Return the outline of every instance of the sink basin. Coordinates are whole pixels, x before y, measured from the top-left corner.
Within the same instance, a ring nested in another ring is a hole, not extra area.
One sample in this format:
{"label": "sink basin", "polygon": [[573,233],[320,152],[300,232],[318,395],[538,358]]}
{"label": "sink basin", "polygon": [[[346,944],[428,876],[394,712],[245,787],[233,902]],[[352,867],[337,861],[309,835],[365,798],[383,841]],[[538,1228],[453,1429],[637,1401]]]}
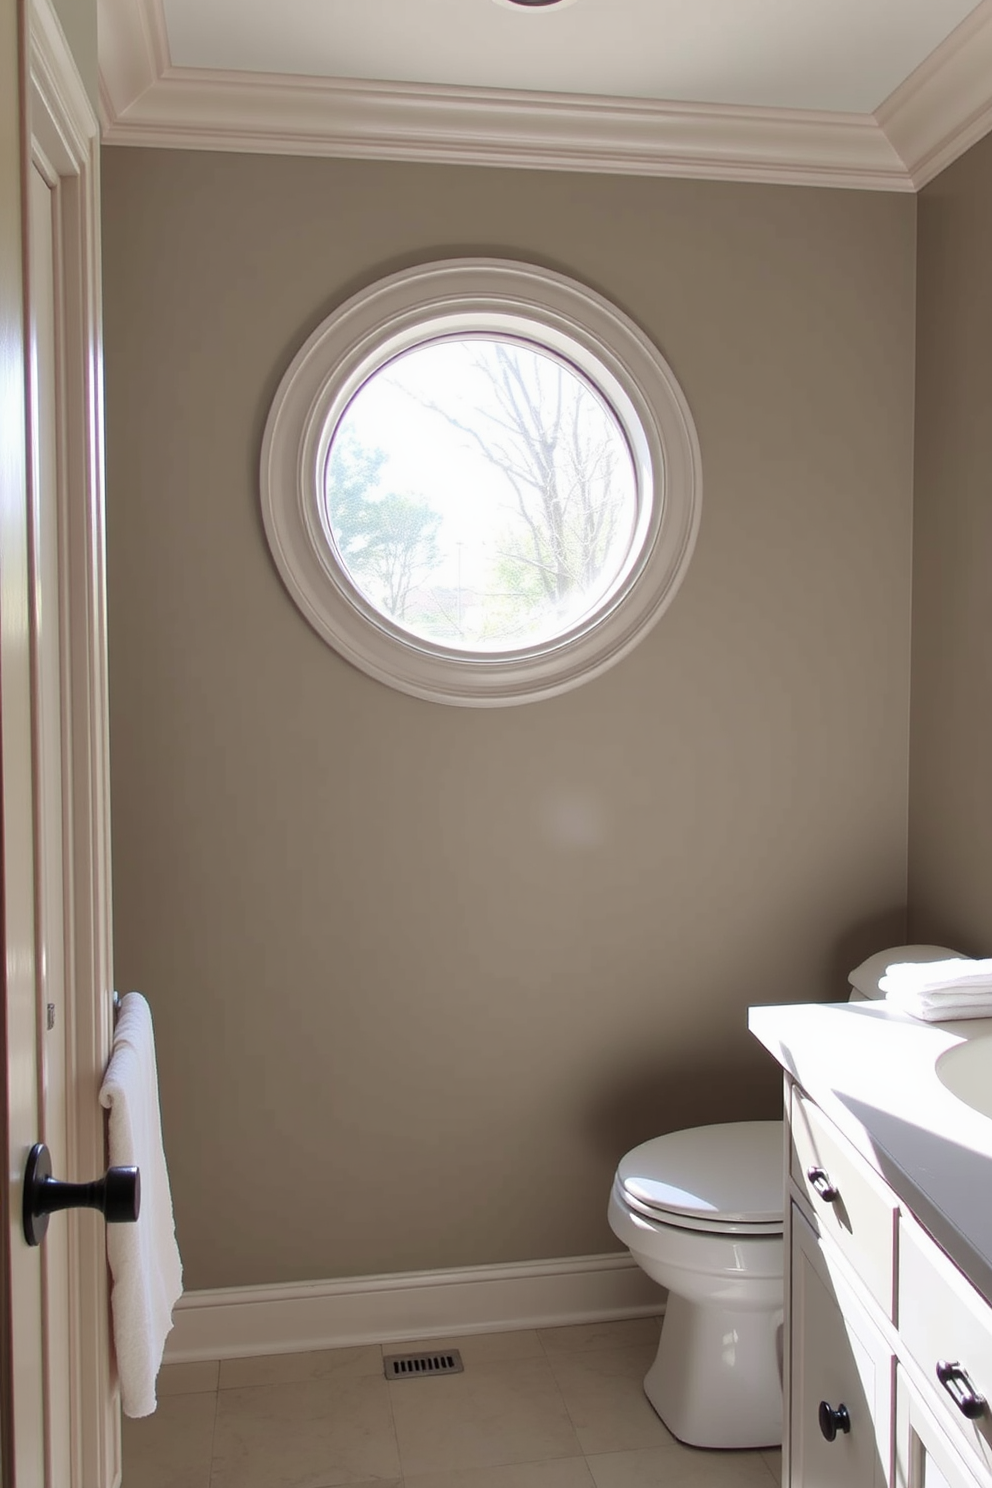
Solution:
{"label": "sink basin", "polygon": [[956,1097],[981,1115],[992,1119],[992,1032],[974,1037],[941,1054],[936,1063],[936,1074],[943,1085]]}

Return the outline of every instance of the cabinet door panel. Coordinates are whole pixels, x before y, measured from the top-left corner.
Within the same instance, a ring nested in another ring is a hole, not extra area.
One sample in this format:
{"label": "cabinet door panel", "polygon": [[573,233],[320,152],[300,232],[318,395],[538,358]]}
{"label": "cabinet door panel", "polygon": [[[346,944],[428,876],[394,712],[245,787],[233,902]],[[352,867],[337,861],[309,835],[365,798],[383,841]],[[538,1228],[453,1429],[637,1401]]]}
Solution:
{"label": "cabinet door panel", "polygon": [[926,1408],[901,1367],[897,1371],[896,1450],[895,1488],[984,1488],[987,1478],[961,1457],[937,1422],[936,1416]]}
{"label": "cabinet door panel", "polygon": [[[792,1210],[792,1253],[790,1419],[793,1488],[884,1488],[891,1480],[891,1434],[894,1356],[869,1319],[845,1277],[843,1261],[828,1241],[821,1241],[796,1206]],[[821,1430],[820,1413],[823,1402],[834,1412],[847,1411],[848,1429],[838,1428],[832,1441]]]}
{"label": "cabinet door panel", "polygon": [[[937,1415],[952,1435],[959,1434],[966,1445],[992,1469],[992,1319],[990,1307],[919,1225],[905,1216],[900,1223],[899,1266],[899,1329],[908,1351],[933,1389]],[[974,1419],[963,1413],[949,1392],[938,1383],[938,1364],[956,1365],[975,1393],[986,1402]]]}

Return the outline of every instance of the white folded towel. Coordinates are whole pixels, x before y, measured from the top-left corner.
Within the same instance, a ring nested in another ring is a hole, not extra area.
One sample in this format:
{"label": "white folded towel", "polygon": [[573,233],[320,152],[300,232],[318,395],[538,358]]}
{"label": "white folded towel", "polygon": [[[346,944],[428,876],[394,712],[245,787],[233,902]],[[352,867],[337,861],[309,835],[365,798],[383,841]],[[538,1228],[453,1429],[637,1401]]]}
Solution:
{"label": "white folded towel", "polygon": [[849,984],[867,1000],[877,1000],[880,996],[879,980],[894,963],[914,963],[931,962],[956,957],[960,954],[951,947],[922,944],[912,944],[889,947],[872,954],[849,973]]}
{"label": "white folded towel", "polygon": [[889,965],[879,984],[883,991],[910,991],[929,994],[945,991],[973,990],[992,991],[992,958],[980,960],[957,957],[950,959],[925,963],[908,962]]}
{"label": "white folded towel", "polygon": [[182,1266],[175,1235],[172,1201],[163,1148],[153,1030],[149,1004],[138,992],[123,997],[116,1028],[113,1051],[100,1094],[101,1104],[109,1110],[109,1163],[140,1168],[141,1202],[138,1223],[107,1226],[107,1249],[112,1278],[112,1306],[114,1337],[124,1413],[130,1417],[145,1417],[156,1410],[155,1385],[167,1336],[172,1326],[172,1308],[182,1293]]}
{"label": "white folded towel", "polygon": [[992,959],[953,958],[929,963],[896,963],[889,966],[878,984],[888,1001],[901,1010],[925,1021],[945,1021],[992,1016]]}

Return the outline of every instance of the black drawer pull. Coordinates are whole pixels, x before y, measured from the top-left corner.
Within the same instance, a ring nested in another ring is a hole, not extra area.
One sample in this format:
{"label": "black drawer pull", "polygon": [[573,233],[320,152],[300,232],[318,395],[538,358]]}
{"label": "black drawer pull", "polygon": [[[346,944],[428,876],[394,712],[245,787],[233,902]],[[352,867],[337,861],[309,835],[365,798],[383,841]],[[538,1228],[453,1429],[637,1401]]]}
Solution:
{"label": "black drawer pull", "polygon": [[820,1198],[827,1203],[834,1203],[840,1198],[840,1190],[832,1183],[828,1174],[822,1167],[813,1166],[807,1169],[807,1179]]}
{"label": "black drawer pull", "polygon": [[987,1407],[985,1398],[978,1393],[968,1375],[960,1363],[941,1361],[936,1365],[936,1376],[959,1410],[965,1417],[972,1420],[977,1419],[985,1413]]}
{"label": "black drawer pull", "polygon": [[849,1412],[843,1403],[834,1408],[825,1400],[820,1402],[818,1413],[819,1428],[826,1441],[833,1442],[839,1433],[848,1434],[851,1429],[851,1422]]}

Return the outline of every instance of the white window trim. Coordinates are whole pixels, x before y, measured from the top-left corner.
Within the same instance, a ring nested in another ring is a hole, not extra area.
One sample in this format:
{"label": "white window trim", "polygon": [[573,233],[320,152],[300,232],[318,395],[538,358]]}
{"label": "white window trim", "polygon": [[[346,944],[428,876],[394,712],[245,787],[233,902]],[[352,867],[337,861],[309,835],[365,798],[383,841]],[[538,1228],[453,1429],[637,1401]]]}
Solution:
{"label": "white window trim", "polygon": [[[383,279],[348,300],[317,328],[293,359],[276,393],[265,429],[261,460],[262,513],[269,545],[285,586],[310,624],[336,651],[367,674],[409,695],[447,705],[498,706],[524,703],[564,692],[614,666],[653,627],[671,602],[686,571],[698,531],[702,490],[700,450],[692,415],[677,380],[660,352],[625,314],[591,289],[543,268],[505,260],[459,259],[418,266]],[[458,329],[501,332],[543,344],[571,361],[605,393],[630,440],[643,506],[638,522],[644,539],[621,581],[597,610],[561,636],[522,650],[474,653],[415,637],[381,613],[358,591],[327,538],[322,517],[324,463],[332,434],[352,395],[389,355]]]}

